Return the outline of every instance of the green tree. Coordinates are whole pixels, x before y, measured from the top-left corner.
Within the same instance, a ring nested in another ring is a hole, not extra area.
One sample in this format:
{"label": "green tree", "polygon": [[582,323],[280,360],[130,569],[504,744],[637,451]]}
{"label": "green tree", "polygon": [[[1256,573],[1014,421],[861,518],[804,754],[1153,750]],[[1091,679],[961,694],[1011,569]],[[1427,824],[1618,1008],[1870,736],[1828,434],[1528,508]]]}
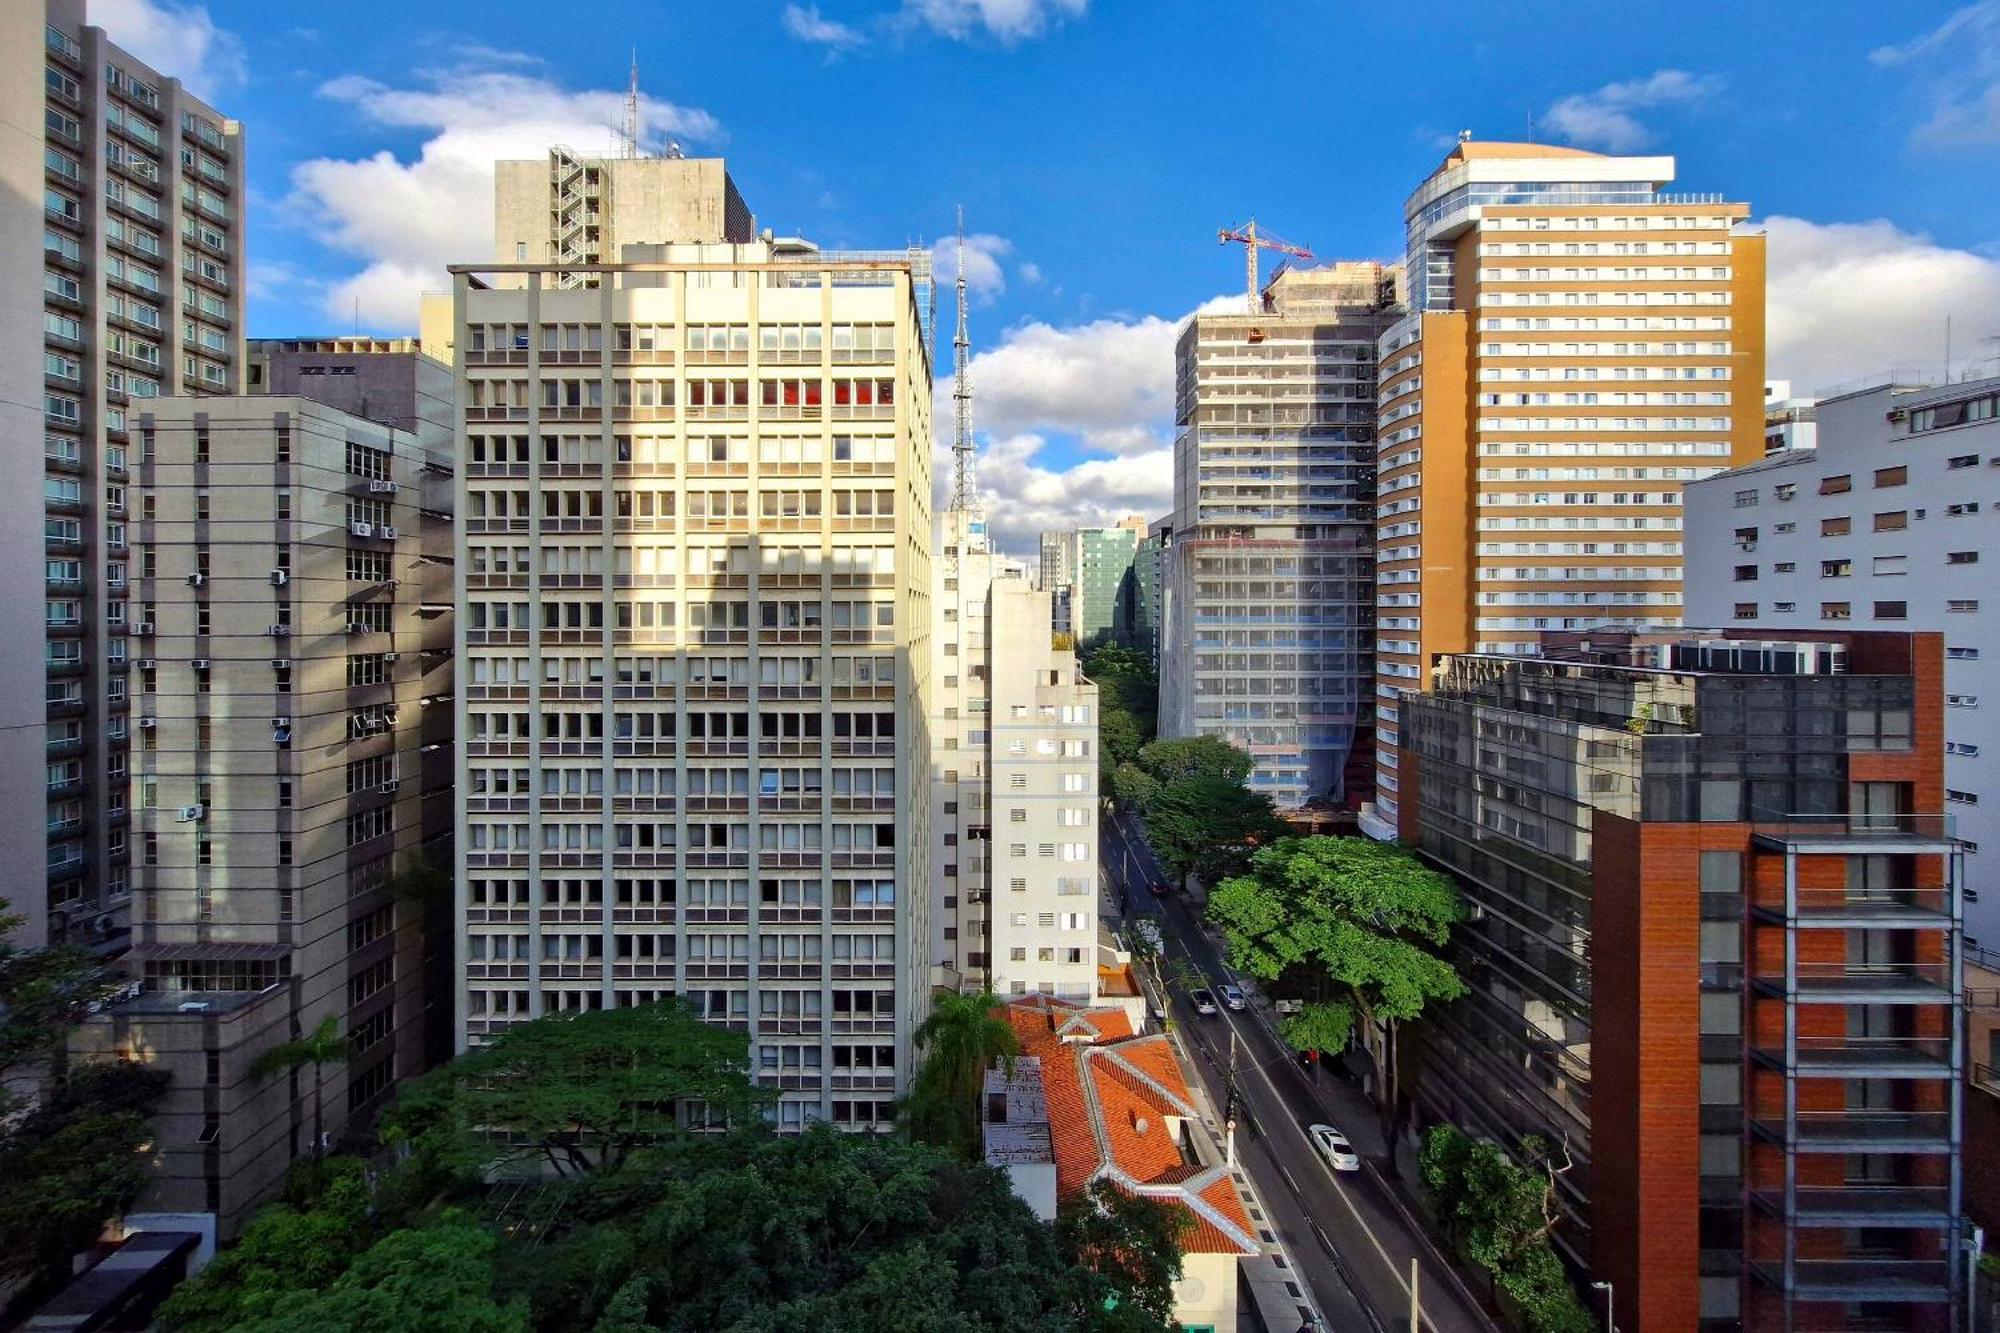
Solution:
{"label": "green tree", "polygon": [[1255,846],[1283,837],[1289,829],[1276,815],[1269,797],[1214,773],[1185,779],[1165,785],[1153,798],[1146,822],[1148,839],[1160,863],[1180,881],[1191,873],[1210,884],[1241,869]]}
{"label": "green tree", "polygon": [[309,1064],[313,1071],[313,1155],[318,1157],[324,1151],[323,1102],[324,1066],[329,1063],[343,1063],[348,1058],[349,1046],[346,1037],[341,1034],[338,1014],[326,1014],[315,1029],[303,1037],[276,1044],[260,1053],[249,1068],[251,1077],[259,1080],[295,1070]]}
{"label": "green tree", "polygon": [[1144,739],[1139,724],[1132,715],[1120,708],[1100,706],[1099,715],[1099,739],[1104,761],[1115,769],[1117,765],[1132,762],[1141,751]]}
{"label": "green tree", "polygon": [[1218,737],[1199,736],[1193,737],[1155,740],[1143,747],[1137,758],[1137,764],[1162,784],[1198,777],[1219,776],[1237,784],[1245,783],[1254,767],[1254,760],[1247,752]]}
{"label": "green tree", "polygon": [[1302,1003],[1298,1010],[1279,1018],[1278,1027],[1281,1038],[1293,1048],[1302,1051],[1340,1052],[1346,1048],[1353,1026],[1354,1010],[1345,1003]]}
{"label": "green tree", "polygon": [[169,1081],[166,1073],[127,1061],[71,1061],[66,1050],[70,1034],[90,1003],[108,996],[123,982],[83,951],[62,946],[23,948],[12,938],[25,920],[0,899],[0,1287],[13,1286],[20,1304],[30,1305],[69,1277],[73,1255],[94,1241],[105,1223],[128,1208],[153,1179],[154,1149],[145,1114]]}
{"label": "green tree", "polygon": [[1106,1308],[1109,1312],[1133,1319],[1132,1329],[1172,1325],[1173,1285],[1183,1273],[1183,1244],[1194,1223],[1191,1215],[1179,1207],[1125,1192],[1102,1178],[1060,1207],[1056,1226],[1061,1245],[1087,1271],[1085,1304]]}
{"label": "green tree", "polygon": [[1101,682],[1115,676],[1151,680],[1154,675],[1153,667],[1145,655],[1122,644],[1112,643],[1095,648],[1084,662],[1085,673],[1091,680]]}
{"label": "green tree", "polygon": [[980,1152],[979,1105],[985,1071],[1000,1059],[1011,1069],[1019,1048],[1017,1034],[999,1010],[997,997],[990,992],[975,994],[947,993],[934,998],[932,1010],[914,1034],[915,1043],[924,1053],[906,1102],[905,1117],[910,1132],[919,1140],[972,1159]]}
{"label": "green tree", "polygon": [[1450,1125],[1439,1125],[1427,1131],[1418,1155],[1418,1171],[1454,1244],[1471,1260],[1486,1269],[1521,1310],[1531,1333],[1585,1333],[1596,1326],[1576,1298],[1549,1241],[1560,1217],[1555,1204],[1555,1180],[1570,1167],[1567,1150],[1552,1150],[1545,1139],[1530,1135],[1521,1142],[1518,1161],[1491,1142],[1475,1141]]}
{"label": "green tree", "polygon": [[546,1015],[534,1022],[510,1026],[489,1044],[476,1049],[409,1086],[385,1119],[392,1137],[496,1158],[541,1157],[556,1174],[578,1174],[602,1165],[619,1166],[634,1150],[680,1133],[682,1107],[698,1102],[712,1115],[743,1119],[769,1098],[750,1083],[747,1035],[702,1022],[684,1002],[672,1000],[654,1004]]}
{"label": "green tree", "polygon": [[1162,787],[1158,781],[1135,763],[1127,762],[1117,765],[1112,777],[1111,790],[1120,807],[1144,815]]}
{"label": "green tree", "polygon": [[[1450,963],[1438,955],[1464,910],[1455,884],[1402,848],[1364,838],[1284,838],[1255,853],[1248,872],[1215,885],[1206,908],[1208,919],[1222,927],[1232,966],[1275,984],[1274,994],[1298,995],[1322,1010],[1343,1008],[1382,1027],[1389,1047],[1383,1074],[1383,1113],[1393,1117],[1396,1103],[1396,1024],[1418,1017],[1429,1003],[1459,998],[1467,990]],[[1331,1034],[1339,1020],[1324,1011],[1313,1018],[1314,1039]]]}
{"label": "green tree", "polygon": [[525,1333],[530,1328],[524,1301],[501,1304],[494,1299],[496,1238],[490,1231],[459,1215],[449,1213],[432,1226],[391,1232],[354,1258],[345,1271],[320,1291],[294,1291],[278,1301],[270,1314],[238,1326],[242,1333]]}

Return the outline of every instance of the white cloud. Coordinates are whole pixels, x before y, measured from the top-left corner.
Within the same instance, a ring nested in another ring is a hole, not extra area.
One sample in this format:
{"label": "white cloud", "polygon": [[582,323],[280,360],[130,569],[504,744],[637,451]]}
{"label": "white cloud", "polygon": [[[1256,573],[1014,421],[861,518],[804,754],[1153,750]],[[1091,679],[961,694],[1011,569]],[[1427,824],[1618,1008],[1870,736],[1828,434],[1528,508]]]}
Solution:
{"label": "white cloud", "polygon": [[[1032,554],[1040,531],[1106,525],[1135,512],[1153,519],[1171,510],[1173,497],[1172,449],[1166,446],[1123,457],[1086,459],[1060,471],[1040,460],[1047,441],[1038,434],[1027,433],[994,438],[981,446],[977,467],[978,484],[994,540],[1000,548],[1014,554]],[[949,481],[948,438],[935,468],[941,490]]]}
{"label": "white cloud", "polygon": [[782,15],[783,26],[790,35],[799,40],[828,47],[830,55],[864,44],[866,39],[863,33],[853,26],[824,17],[816,5],[802,6],[794,3],[785,5]]}
{"label": "white cloud", "polygon": [[1025,282],[1031,285],[1041,285],[1045,279],[1043,272],[1038,265],[1030,261],[1023,261],[1017,268],[1018,276]]}
{"label": "white cloud", "polygon": [[[964,237],[964,262],[968,291],[980,305],[988,304],[1005,289],[1005,276],[1000,260],[1013,249],[1010,241],[998,235],[975,233]],[[933,269],[941,288],[948,288],[955,282],[958,271],[958,241],[955,235],[938,239],[932,246]]]}
{"label": "white cloud", "polygon": [[1979,341],[2000,331],[2000,259],[1941,245],[1885,221],[1825,224],[1778,215],[1764,221],[1768,232],[1767,361],[1770,376],[1791,379],[1799,392],[1810,392],[1898,368],[1942,370],[1946,317],[1952,316],[1958,351],[1953,363],[1963,370],[1975,349],[1990,357],[2000,346]]}
{"label": "white cloud", "polygon": [[1065,20],[1084,17],[1090,0],[905,0],[898,21],[905,25],[920,25],[954,40],[965,40],[984,34],[1007,46],[1042,37]]}
{"label": "white cloud", "polygon": [[1635,151],[1652,143],[1655,135],[1632,113],[1667,106],[1696,106],[1712,97],[1723,86],[1720,77],[1694,75],[1678,69],[1662,69],[1643,79],[1610,83],[1592,92],[1567,95],[1554,104],[1543,117],[1545,125],[1571,143],[1617,153]]}
{"label": "white cloud", "polygon": [[[421,72],[421,86],[396,88],[357,75],[335,79],[317,91],[378,125],[436,131],[408,162],[385,150],[361,159],[311,159],[293,167],[288,211],[326,244],[367,261],[359,272],[329,285],[324,312],[344,327],[358,304],[362,324],[378,329],[412,329],[421,292],[444,287],[446,264],[491,259],[493,163],[498,159],[540,158],[556,143],[591,152],[607,149],[623,117],[625,93],[611,90],[569,91],[542,77],[488,69]],[[708,113],[641,96],[641,140],[653,148],[669,137],[715,139],[720,130]]]}
{"label": "white cloud", "polygon": [[1915,141],[1936,147],[2000,144],[2000,0],[1983,0],[1957,10],[1935,29],[1905,44],[1880,47],[1870,55],[1875,64],[1886,67],[1912,65],[1921,94],[1930,104],[1930,117],[1912,133]]}
{"label": "white cloud", "polygon": [[173,0],[88,0],[88,22],[104,28],[111,40],[161,73],[177,78],[198,96],[210,101],[221,91],[240,85],[247,75],[243,45],[236,35],[218,27],[204,5],[177,3]]}

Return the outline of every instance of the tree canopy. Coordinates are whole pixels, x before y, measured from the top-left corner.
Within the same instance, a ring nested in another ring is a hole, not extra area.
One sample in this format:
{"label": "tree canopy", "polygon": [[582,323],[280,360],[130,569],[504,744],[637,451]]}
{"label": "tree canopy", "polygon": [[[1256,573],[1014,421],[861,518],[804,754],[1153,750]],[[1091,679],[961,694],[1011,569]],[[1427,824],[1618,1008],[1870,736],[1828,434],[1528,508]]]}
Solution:
{"label": "tree canopy", "polygon": [[1192,872],[1208,884],[1241,870],[1255,847],[1283,837],[1289,828],[1276,814],[1269,798],[1217,773],[1187,777],[1161,788],[1152,801],[1145,820],[1149,841],[1161,864],[1178,879]]}
{"label": "tree canopy", "polygon": [[1251,754],[1214,735],[1155,740],[1142,748],[1137,759],[1138,766],[1163,785],[1195,777],[1218,776],[1239,784],[1246,782],[1254,767]]}
{"label": "tree canopy", "polygon": [[[821,1124],[800,1135],[775,1135],[754,1112],[759,1100],[741,1063],[745,1039],[671,1004],[545,1018],[521,1025],[416,1086],[413,1104],[397,1106],[390,1135],[408,1151],[300,1163],[281,1202],[261,1210],[238,1242],[171,1298],[161,1318],[176,1333],[364,1333],[710,1333],[877,1333],[1168,1333],[1181,1218],[1125,1197],[1082,1200],[1053,1226],[1036,1218],[997,1169],[909,1137],[842,1133]],[[926,1029],[934,1086],[977,1087],[947,1068],[998,1043],[988,997],[961,997]],[[725,1131],[687,1132],[666,1109],[682,1095],[743,1112]],[[561,1172],[520,1168],[489,1184],[501,1125]],[[962,1098],[969,1117],[977,1117],[977,1090]]]}
{"label": "tree canopy", "polygon": [[88,1003],[110,994],[122,981],[85,952],[61,946],[21,948],[11,940],[23,920],[0,899],[0,1288],[19,1283],[19,1303],[30,1305],[69,1278],[72,1257],[95,1241],[105,1222],[127,1209],[152,1180],[154,1153],[146,1114],[169,1082],[166,1073],[131,1062],[102,1060],[72,1062],[67,1056],[68,1036]]}
{"label": "tree canopy", "polygon": [[1452,1126],[1438,1125],[1427,1131],[1417,1160],[1420,1175],[1454,1244],[1472,1261],[1489,1271],[1521,1310],[1531,1333],[1588,1333],[1597,1326],[1579,1302],[1549,1241],[1557,1219],[1553,1201],[1555,1175],[1569,1165],[1566,1152],[1557,1160],[1547,1141],[1531,1135],[1521,1142],[1520,1154],[1530,1165],[1523,1165],[1494,1144],[1474,1140]]}
{"label": "tree canopy", "polygon": [[[386,1119],[393,1133],[413,1139],[445,1123],[464,1143],[484,1142],[500,1156],[539,1155],[558,1173],[577,1173],[599,1164],[619,1165],[634,1149],[680,1132],[681,1111],[690,1103],[702,1103],[711,1114],[747,1118],[764,1099],[748,1080],[748,1036],[703,1022],[681,1001],[559,1014],[507,1028],[489,1044],[475,1049],[407,1088]],[[481,1140],[481,1128],[506,1125],[508,1134]]]}
{"label": "tree canopy", "polygon": [[1206,910],[1209,919],[1223,928],[1231,965],[1263,980],[1279,983],[1272,993],[1312,1000],[1289,1039],[1310,1029],[1316,1040],[1343,1026],[1335,1011],[1352,1006],[1374,1019],[1391,1022],[1417,1017],[1429,1002],[1456,998],[1466,991],[1452,966],[1437,954],[1464,911],[1454,883],[1397,846],[1362,838],[1286,837],[1254,852],[1248,872],[1214,885]]}

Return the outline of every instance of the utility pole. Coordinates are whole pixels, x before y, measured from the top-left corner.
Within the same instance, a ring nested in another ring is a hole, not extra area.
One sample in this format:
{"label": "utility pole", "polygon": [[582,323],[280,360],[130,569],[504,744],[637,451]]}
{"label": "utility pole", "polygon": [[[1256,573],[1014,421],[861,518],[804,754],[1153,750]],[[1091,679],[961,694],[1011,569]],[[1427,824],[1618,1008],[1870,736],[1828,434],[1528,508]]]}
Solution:
{"label": "utility pole", "polygon": [[1420,1287],[1420,1270],[1418,1260],[1413,1254],[1410,1261],[1410,1305],[1409,1321],[1410,1333],[1419,1333],[1419,1322],[1421,1317],[1419,1291]]}
{"label": "utility pole", "polygon": [[1236,1165],[1235,1138],[1239,1107],[1239,1096],[1236,1079],[1237,1065],[1237,1037],[1233,1024],[1230,1029],[1230,1055],[1226,1089],[1225,1125],[1226,1131],[1226,1163],[1232,1170]]}

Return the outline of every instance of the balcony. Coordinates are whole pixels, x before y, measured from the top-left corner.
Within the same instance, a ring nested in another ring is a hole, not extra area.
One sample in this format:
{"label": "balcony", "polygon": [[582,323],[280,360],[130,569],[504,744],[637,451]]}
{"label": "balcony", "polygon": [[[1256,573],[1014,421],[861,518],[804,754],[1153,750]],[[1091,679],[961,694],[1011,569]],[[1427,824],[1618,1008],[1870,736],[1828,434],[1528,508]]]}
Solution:
{"label": "balcony", "polygon": [[[1957,997],[1948,966],[1942,963],[1884,963],[1880,964],[1801,964],[1796,971],[1795,1001],[1810,1004],[1884,1004],[1909,1005],[1952,1004]],[[1758,995],[1786,999],[1786,978],[1782,974],[1757,976],[1752,983]]]}
{"label": "balcony", "polygon": [[[1951,1277],[1947,1263],[1939,1261],[1885,1260],[1805,1260],[1794,1263],[1790,1293],[1795,1300],[1816,1302],[1935,1303],[1951,1300]],[[1752,1263],[1749,1270],[1758,1281],[1775,1290],[1786,1290],[1783,1263]]]}
{"label": "balcony", "polygon": [[[1797,1225],[1808,1227],[1898,1228],[1951,1228],[1957,1221],[1950,1207],[1948,1191],[1942,1187],[1898,1185],[1854,1185],[1839,1187],[1808,1187],[1795,1190]],[[1783,1190],[1752,1191],[1752,1204],[1773,1215],[1784,1216],[1786,1196]]]}
{"label": "balcony", "polygon": [[1956,849],[1952,816],[1942,814],[1786,813],[1752,809],[1752,838],[1762,847],[1798,855],[1943,854]]}
{"label": "balcony", "polygon": [[[1854,895],[1842,892],[1799,892],[1796,898],[1796,913],[1791,922],[1799,927],[1817,929],[1947,929],[1950,923],[1948,890],[1941,888],[1918,888]],[[1783,901],[1754,903],[1751,914],[1761,923],[1786,925],[1787,917]]]}
{"label": "balcony", "polygon": [[[1949,1038],[1853,1038],[1802,1038],[1797,1042],[1796,1068],[1799,1076],[1850,1079],[1948,1079],[1953,1077]],[[1761,1066],[1783,1072],[1787,1061],[1784,1047],[1757,1048],[1752,1055]]]}
{"label": "balcony", "polygon": [[[1910,1155],[1948,1154],[1951,1150],[1950,1118],[1947,1112],[1856,1111],[1801,1112],[1796,1118],[1796,1137],[1791,1141],[1803,1151],[1818,1153],[1869,1153]],[[1753,1118],[1752,1130],[1762,1142],[1785,1143],[1785,1123],[1781,1115]]]}

